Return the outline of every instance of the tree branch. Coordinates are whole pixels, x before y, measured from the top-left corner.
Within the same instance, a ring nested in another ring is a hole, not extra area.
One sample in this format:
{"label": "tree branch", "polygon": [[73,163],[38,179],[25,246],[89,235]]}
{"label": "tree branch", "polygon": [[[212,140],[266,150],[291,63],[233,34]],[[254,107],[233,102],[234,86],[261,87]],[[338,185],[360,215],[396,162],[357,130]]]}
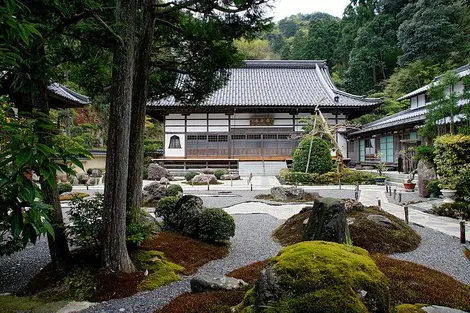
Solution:
{"label": "tree branch", "polygon": [[184,30],[178,26],[175,25],[170,22],[159,18],[155,18],[155,23],[157,24],[164,25],[172,29],[181,33],[184,33]]}
{"label": "tree branch", "polygon": [[189,1],[185,1],[178,4],[176,2],[172,2],[168,4],[170,5],[173,4],[173,6],[169,7],[167,5],[167,8],[162,10],[158,10],[156,13],[157,16],[161,16],[187,8],[195,4],[199,1],[195,0],[187,0]]}
{"label": "tree branch", "polygon": [[116,33],[112,30],[110,26],[106,24],[106,22],[102,20],[100,16],[95,12],[93,10],[92,14],[96,21],[112,34],[115,38],[123,47],[125,44],[122,38]]}

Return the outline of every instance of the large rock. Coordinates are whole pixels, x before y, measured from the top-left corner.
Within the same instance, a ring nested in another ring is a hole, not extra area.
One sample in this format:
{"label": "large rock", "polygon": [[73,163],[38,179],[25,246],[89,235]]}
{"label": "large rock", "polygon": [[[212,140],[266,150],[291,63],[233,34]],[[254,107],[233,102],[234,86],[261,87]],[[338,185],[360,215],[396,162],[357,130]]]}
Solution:
{"label": "large rock", "polygon": [[366,208],[365,207],[363,204],[356,200],[352,199],[346,199],[345,202],[345,208],[346,212],[355,212],[362,211]]}
{"label": "large rock", "polygon": [[391,220],[388,218],[382,215],[377,215],[371,214],[373,215],[368,215],[367,218],[368,220],[372,221],[380,226],[390,229],[394,228],[394,226]]}
{"label": "large rock", "polygon": [[236,174],[223,174],[225,175],[221,175],[220,179],[223,180],[238,180],[240,179],[240,175]]}
{"label": "large rock", "polygon": [[341,243],[346,243],[350,236],[348,224],[346,217],[346,213],[344,201],[342,200],[330,198],[316,199],[306,228],[304,234],[304,238],[307,240],[320,240]]}
{"label": "large rock", "polygon": [[418,174],[418,187],[420,196],[428,198],[430,195],[426,188],[427,184],[432,180],[434,180],[437,178],[436,171],[432,162],[425,160],[421,159],[418,164],[417,168]]}
{"label": "large rock", "polygon": [[167,169],[160,165],[155,163],[151,163],[148,167],[148,180],[152,180],[159,181],[162,179],[160,178],[166,178],[170,180],[173,178],[172,176]]}
{"label": "large rock", "polygon": [[191,182],[196,183],[203,183],[208,184],[206,183],[213,184],[217,184],[218,181],[217,180],[216,176],[211,174],[199,174],[192,179]]}
{"label": "large rock", "polygon": [[271,312],[270,308],[275,308],[280,312],[318,312],[327,313],[350,312],[362,312],[381,313],[390,312],[390,296],[387,279],[384,274],[380,271],[366,250],[356,247],[321,241],[309,241],[299,243],[285,248],[265,266],[260,275],[255,288],[247,292],[240,308],[242,312],[255,312],[260,313]]}
{"label": "large rock", "polygon": [[247,286],[247,283],[240,279],[223,276],[203,275],[198,276],[194,277],[190,280],[191,291],[194,292],[219,291],[225,291],[238,289]]}
{"label": "large rock", "polygon": [[214,175],[215,173],[215,169],[206,168],[206,169],[201,170],[201,173],[210,175]]}
{"label": "large rock", "polygon": [[275,187],[271,188],[271,195],[274,199],[275,200],[285,201],[294,200],[303,200],[306,194],[306,193],[303,188],[289,187]]}
{"label": "large rock", "polygon": [[166,190],[165,186],[160,185],[158,182],[154,182],[149,184],[143,188],[142,199],[144,203],[153,203],[165,197],[166,195]]}
{"label": "large rock", "polygon": [[202,199],[196,196],[192,195],[185,195],[179,199],[175,206],[174,212],[169,214],[167,221],[167,226],[181,232],[186,235],[191,236],[196,236],[198,232],[199,222],[199,218],[203,210],[203,203]]}

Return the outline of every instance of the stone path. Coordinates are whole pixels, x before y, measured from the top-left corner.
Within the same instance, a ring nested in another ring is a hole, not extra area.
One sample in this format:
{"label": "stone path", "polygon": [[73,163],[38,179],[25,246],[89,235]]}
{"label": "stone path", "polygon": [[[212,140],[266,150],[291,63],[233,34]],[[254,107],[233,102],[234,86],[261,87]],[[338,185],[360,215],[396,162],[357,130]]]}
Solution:
{"label": "stone path", "polygon": [[[458,220],[446,217],[438,216],[420,211],[409,207],[409,222],[435,230],[454,237],[460,238],[460,224]],[[386,211],[404,220],[404,207],[395,204],[389,203],[385,193],[384,187],[378,186],[361,186],[361,193],[359,201],[368,206],[377,205],[379,199],[381,200],[382,208]],[[466,238],[470,240],[470,226],[467,221],[466,228]]]}

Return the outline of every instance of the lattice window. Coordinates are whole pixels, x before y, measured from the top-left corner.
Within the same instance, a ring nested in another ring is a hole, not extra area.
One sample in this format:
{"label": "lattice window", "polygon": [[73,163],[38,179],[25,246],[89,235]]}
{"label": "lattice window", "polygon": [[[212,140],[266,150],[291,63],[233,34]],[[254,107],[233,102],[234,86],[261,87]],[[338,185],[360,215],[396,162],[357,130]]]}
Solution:
{"label": "lattice window", "polygon": [[218,141],[221,142],[228,142],[228,135],[219,135],[218,137]]}
{"label": "lattice window", "polygon": [[279,136],[278,134],[278,139],[282,140],[286,140],[290,138],[290,135],[286,134],[280,134]]}
{"label": "lattice window", "polygon": [[218,139],[217,135],[209,135],[208,137],[208,141],[211,142],[217,142],[218,140]]}
{"label": "lattice window", "polygon": [[198,135],[197,138],[198,140],[202,141],[207,140],[207,135]]}
{"label": "lattice window", "polygon": [[268,140],[275,140],[277,139],[277,135],[275,134],[265,134],[264,136],[263,134],[263,139]]}
{"label": "lattice window", "polygon": [[245,140],[246,138],[246,136],[244,135],[232,135],[232,140]]}
{"label": "lattice window", "polygon": [[251,134],[253,135],[247,135],[247,139],[250,140],[261,140],[261,135]]}
{"label": "lattice window", "polygon": [[187,138],[188,141],[193,141],[197,140],[197,136],[195,135],[188,135]]}

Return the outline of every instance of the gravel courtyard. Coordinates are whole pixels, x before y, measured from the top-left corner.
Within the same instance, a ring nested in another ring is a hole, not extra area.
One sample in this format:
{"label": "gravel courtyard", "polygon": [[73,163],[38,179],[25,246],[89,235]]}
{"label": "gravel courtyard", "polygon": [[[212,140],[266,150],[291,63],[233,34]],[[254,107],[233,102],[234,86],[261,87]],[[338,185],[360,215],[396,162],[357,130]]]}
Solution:
{"label": "gravel courtyard", "polygon": [[[198,273],[210,273],[218,275],[223,275],[236,268],[269,258],[277,254],[282,247],[271,239],[271,232],[283,222],[268,214],[251,214],[241,215],[235,214],[236,234],[232,239],[229,254],[226,258],[210,262],[199,269]],[[422,238],[422,242],[417,250],[407,253],[393,255],[393,257],[421,264],[448,274],[460,281],[470,285],[470,263],[465,259],[458,239],[429,229],[413,226]],[[14,292],[23,286],[49,262],[47,243],[43,238],[36,246],[30,246],[26,249],[11,256],[0,258],[0,293]],[[128,298],[112,300],[98,304],[82,312],[92,313],[105,312],[119,312],[150,313],[162,307],[180,294],[190,291],[189,281],[192,276],[186,276],[180,281],[149,292],[142,292]],[[256,191],[234,191],[228,194],[224,193],[198,191],[191,193],[201,196],[206,207],[224,208],[246,202],[258,201],[273,204],[272,202],[253,199],[262,192]],[[319,194],[325,197],[354,198],[354,190],[333,190],[318,190]],[[275,209],[282,210],[282,206]],[[280,206],[280,202],[275,205]]]}

